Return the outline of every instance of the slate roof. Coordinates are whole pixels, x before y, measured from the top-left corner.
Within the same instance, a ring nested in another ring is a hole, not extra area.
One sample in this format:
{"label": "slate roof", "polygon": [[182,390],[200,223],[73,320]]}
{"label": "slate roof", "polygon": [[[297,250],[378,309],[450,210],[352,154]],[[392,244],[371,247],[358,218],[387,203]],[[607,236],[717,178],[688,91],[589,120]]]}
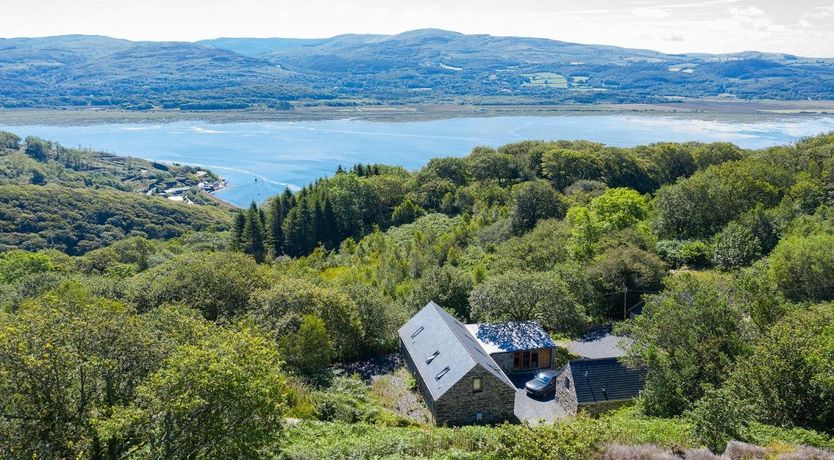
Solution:
{"label": "slate roof", "polygon": [[578,340],[568,342],[564,345],[572,354],[577,355],[585,359],[595,359],[617,357],[621,357],[625,355],[623,346],[628,344],[630,340],[624,337],[619,337],[612,334],[612,326],[608,325],[597,329],[587,334]]}
{"label": "slate roof", "polygon": [[646,368],[629,369],[615,358],[604,358],[602,359],[580,360],[571,361],[569,364],[573,378],[573,384],[579,404],[632,399],[638,396],[644,385],[646,372]]}
{"label": "slate roof", "polygon": [[488,354],[501,353],[544,348],[554,348],[555,344],[537,321],[517,321],[498,324],[470,324],[465,327],[478,341],[481,346]]}
{"label": "slate roof", "polygon": [[482,348],[466,327],[435,303],[430,302],[398,330],[399,337],[412,359],[416,368],[435,402],[449,389],[469,372],[474,366],[479,365],[491,373],[502,382],[514,388],[513,384],[494,361]]}

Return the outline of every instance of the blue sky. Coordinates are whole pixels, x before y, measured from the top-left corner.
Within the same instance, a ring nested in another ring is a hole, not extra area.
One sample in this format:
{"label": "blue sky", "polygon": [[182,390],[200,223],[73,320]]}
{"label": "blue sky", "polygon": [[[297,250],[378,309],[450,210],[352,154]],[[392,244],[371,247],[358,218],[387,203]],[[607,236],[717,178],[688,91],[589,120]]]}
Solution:
{"label": "blue sky", "polygon": [[325,37],[343,33],[396,33],[412,29],[433,27],[463,32],[543,37],[569,41],[654,49],[667,52],[730,52],[748,50],[783,52],[816,57],[834,57],[834,0],[753,0],[536,0],[518,1],[496,0],[200,0],[0,0],[6,18],[0,36],[41,36],[73,33],[96,34],[139,40],[194,40],[224,36],[277,37]]}

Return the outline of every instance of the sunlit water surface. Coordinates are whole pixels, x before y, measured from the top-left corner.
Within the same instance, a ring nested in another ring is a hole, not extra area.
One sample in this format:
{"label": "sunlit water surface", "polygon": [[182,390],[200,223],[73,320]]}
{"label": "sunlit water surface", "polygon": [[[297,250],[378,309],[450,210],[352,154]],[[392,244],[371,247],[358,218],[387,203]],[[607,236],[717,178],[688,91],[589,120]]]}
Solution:
{"label": "sunlit water surface", "polygon": [[400,165],[411,170],[419,168],[433,157],[466,155],[475,146],[495,146],[527,139],[585,139],[617,146],[631,146],[663,141],[729,141],[746,148],[757,148],[790,143],[805,137],[834,130],[834,118],[826,116],[761,117],[755,116],[706,118],[690,116],[674,116],[610,114],[525,117],[463,118],[415,122],[376,122],[356,120],[332,120],[328,121],[217,123],[187,121],[163,124],[103,124],[84,126],[0,126],[2,130],[11,131],[23,136],[36,135],[72,147],[81,146],[163,162],[198,165],[210,168],[228,179],[230,187],[218,193],[219,197],[243,207],[252,200],[261,201],[289,187],[296,189],[318,178],[333,174],[339,164],[348,167],[357,163],[382,163]]}

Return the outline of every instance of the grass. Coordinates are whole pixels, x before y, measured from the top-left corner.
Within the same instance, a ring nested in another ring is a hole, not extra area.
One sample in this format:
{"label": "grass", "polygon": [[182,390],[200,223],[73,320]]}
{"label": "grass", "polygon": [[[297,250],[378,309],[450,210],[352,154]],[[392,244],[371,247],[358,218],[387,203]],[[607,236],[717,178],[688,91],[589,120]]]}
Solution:
{"label": "grass", "polygon": [[[399,425],[379,416],[380,411],[394,415],[390,408],[403,388],[403,375],[398,371],[374,382],[362,398],[366,407],[376,407],[375,419],[364,419],[355,423],[340,421],[325,422],[306,420],[292,424],[287,429],[277,458],[297,460],[306,459],[357,459],[361,458],[412,459],[512,459],[561,460],[602,458],[612,460],[646,458],[673,458],[676,453],[695,459],[717,459],[692,434],[692,425],[686,419],[665,419],[642,415],[638,406],[628,407],[594,418],[582,414],[550,425],[535,426],[503,424],[494,426],[438,427],[427,425]],[[801,458],[805,455],[819,455],[820,449],[834,448],[834,439],[823,434],[801,429],[786,429],[754,424],[750,427],[749,444],[734,442],[727,445],[730,453],[765,452],[767,458]]]}
{"label": "grass", "polygon": [[414,420],[414,422],[425,425],[431,422],[430,414],[416,391],[416,383],[413,377],[406,368],[402,367],[392,373],[374,378],[371,383],[371,398],[379,405],[403,417]]}
{"label": "grass", "polygon": [[568,80],[562,75],[557,73],[547,72],[537,72],[539,73],[525,74],[521,76],[528,78],[529,82],[522,85],[523,86],[528,86],[568,89]]}

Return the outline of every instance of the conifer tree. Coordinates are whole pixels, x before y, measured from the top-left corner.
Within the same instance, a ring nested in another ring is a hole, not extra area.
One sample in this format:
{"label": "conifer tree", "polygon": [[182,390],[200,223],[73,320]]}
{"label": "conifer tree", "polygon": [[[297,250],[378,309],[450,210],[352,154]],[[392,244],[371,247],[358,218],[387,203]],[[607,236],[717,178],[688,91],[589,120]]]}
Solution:
{"label": "conifer tree", "polygon": [[235,218],[232,233],[232,250],[239,251],[243,250],[243,234],[245,223],[245,217],[243,211],[238,211],[235,216]]}
{"label": "conifer tree", "polygon": [[323,242],[327,248],[336,248],[341,240],[340,235],[340,231],[333,206],[329,196],[325,195],[322,206],[323,212],[323,222],[319,229],[324,232]]}
{"label": "conifer tree", "polygon": [[261,212],[253,200],[246,214],[244,221],[243,236],[242,240],[244,252],[253,255],[257,262],[263,262],[265,250],[264,245],[264,234],[263,225],[261,217]]}
{"label": "conifer tree", "polygon": [[265,244],[267,248],[274,257],[283,254],[283,245],[284,241],[283,228],[283,223],[285,218],[286,208],[286,202],[285,195],[282,194],[273,198],[269,203],[269,208],[267,214],[267,220],[265,228]]}

